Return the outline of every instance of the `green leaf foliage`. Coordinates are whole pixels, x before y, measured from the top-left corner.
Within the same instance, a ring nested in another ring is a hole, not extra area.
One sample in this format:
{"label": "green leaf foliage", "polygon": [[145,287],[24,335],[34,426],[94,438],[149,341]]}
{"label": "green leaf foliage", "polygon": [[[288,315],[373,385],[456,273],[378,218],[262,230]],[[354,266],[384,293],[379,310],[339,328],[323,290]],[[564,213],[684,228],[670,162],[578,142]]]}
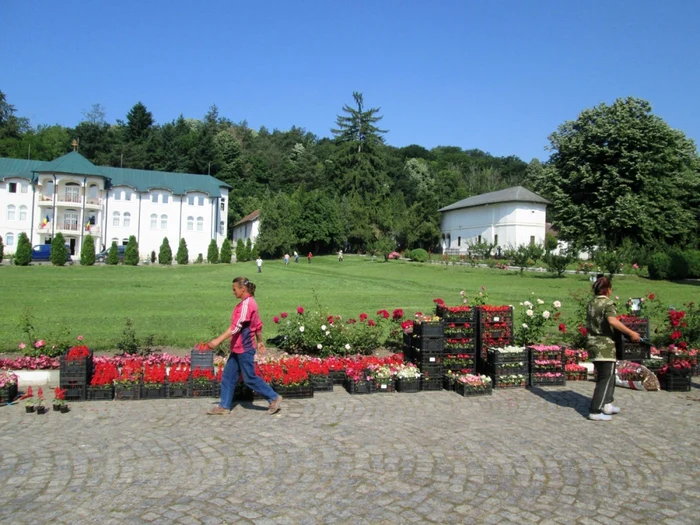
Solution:
{"label": "green leaf foliage", "polygon": [[105,263],[108,265],[117,265],[119,262],[119,258],[117,242],[113,241],[108,252],[107,259],[106,257]]}
{"label": "green leaf foliage", "polygon": [[4,256],[4,248],[3,239],[1,235],[0,238],[0,262],[3,260]]}
{"label": "green leaf foliage", "polygon": [[161,245],[159,253],[158,260],[159,264],[164,265],[172,265],[172,251],[168,240],[165,236]]}
{"label": "green leaf foliage", "polygon": [[219,253],[216,241],[212,238],[208,247],[207,256],[207,261],[211,264],[218,264],[219,260]]}
{"label": "green leaf foliage", "polygon": [[420,249],[415,249],[410,252],[408,256],[413,262],[426,262],[429,260],[429,256],[426,250],[419,248]]}
{"label": "green leaf foliage", "polygon": [[139,262],[139,254],[138,243],[135,236],[131,235],[128,240],[127,245],[125,249],[123,263],[126,265],[136,266]]}
{"label": "green leaf foliage", "polygon": [[220,263],[227,264],[231,264],[232,253],[232,249],[231,244],[228,238],[223,241],[220,253]]}
{"label": "green leaf foliage", "polygon": [[236,244],[236,262],[247,262],[247,254],[245,244],[243,240],[239,237]]}
{"label": "green leaf foliage", "polygon": [[84,239],[81,249],[80,260],[80,264],[84,266],[91,266],[95,264],[95,247],[94,238],[90,235],[86,235]]}
{"label": "green leaf foliage", "polygon": [[65,244],[65,240],[62,233],[58,232],[52,241],[51,245],[51,249],[50,260],[53,265],[58,266],[64,266],[68,259],[68,253]]}
{"label": "green leaf foliage", "polygon": [[21,266],[26,266],[30,264],[32,259],[32,248],[29,240],[25,232],[21,232],[18,237],[17,246],[15,253],[14,260],[14,264]]}
{"label": "green leaf foliage", "polygon": [[176,261],[178,265],[187,265],[189,262],[189,256],[186,241],[184,238],[181,238],[179,243],[178,250],[176,256]]}

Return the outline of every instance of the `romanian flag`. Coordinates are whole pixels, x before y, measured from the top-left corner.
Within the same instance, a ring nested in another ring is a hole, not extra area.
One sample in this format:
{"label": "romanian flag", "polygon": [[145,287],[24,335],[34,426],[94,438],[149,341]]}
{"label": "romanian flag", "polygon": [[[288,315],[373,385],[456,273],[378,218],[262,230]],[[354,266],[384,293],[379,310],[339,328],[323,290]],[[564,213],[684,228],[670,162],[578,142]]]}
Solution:
{"label": "romanian flag", "polygon": [[90,232],[90,226],[91,228],[90,220],[88,220],[86,224],[86,231]]}
{"label": "romanian flag", "polygon": [[42,228],[46,227],[49,222],[49,217],[50,216],[46,215],[42,222],[41,227]]}

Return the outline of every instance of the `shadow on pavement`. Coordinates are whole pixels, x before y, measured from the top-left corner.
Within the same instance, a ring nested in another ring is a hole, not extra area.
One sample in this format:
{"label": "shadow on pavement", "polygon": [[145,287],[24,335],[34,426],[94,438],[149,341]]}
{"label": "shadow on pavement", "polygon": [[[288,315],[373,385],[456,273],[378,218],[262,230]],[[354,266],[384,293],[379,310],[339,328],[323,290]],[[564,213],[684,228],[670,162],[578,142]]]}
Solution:
{"label": "shadow on pavement", "polygon": [[545,390],[539,387],[535,386],[530,388],[531,392],[546,401],[559,406],[571,408],[583,417],[587,418],[589,413],[590,397],[581,394],[570,390],[566,391],[553,391]]}

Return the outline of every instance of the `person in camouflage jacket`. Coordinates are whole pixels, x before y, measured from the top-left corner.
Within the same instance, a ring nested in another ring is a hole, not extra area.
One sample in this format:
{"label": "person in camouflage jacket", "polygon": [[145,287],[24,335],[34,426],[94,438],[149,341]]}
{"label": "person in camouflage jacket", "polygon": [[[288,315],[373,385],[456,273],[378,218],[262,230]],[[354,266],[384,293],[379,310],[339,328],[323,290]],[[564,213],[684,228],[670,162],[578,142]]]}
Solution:
{"label": "person in camouflage jacket", "polygon": [[617,318],[618,314],[615,303],[610,299],[612,289],[610,281],[607,277],[599,277],[593,285],[594,298],[588,303],[586,324],[587,332],[587,342],[586,349],[591,357],[596,373],[596,384],[589,411],[589,419],[601,421],[612,420],[611,415],[619,413],[620,409],[612,404],[615,386],[616,346],[615,348],[615,331],[619,331],[634,342],[639,342],[641,338],[639,334],[623,325]]}

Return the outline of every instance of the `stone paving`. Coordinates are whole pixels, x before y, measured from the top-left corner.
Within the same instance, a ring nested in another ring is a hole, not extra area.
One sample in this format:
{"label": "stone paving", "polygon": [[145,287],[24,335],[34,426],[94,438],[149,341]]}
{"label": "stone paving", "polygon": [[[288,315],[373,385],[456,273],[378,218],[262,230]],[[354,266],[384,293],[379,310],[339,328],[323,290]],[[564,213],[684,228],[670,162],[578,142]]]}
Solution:
{"label": "stone paving", "polygon": [[263,524],[391,523],[580,524],[650,523],[697,525],[700,521],[700,382],[696,380],[691,393],[643,392],[617,389],[617,401],[624,411],[611,422],[592,422],[584,419],[594,384],[570,382],[564,387],[495,391],[491,397],[463,398],[449,391],[351,396],[341,389],[306,400],[288,400],[279,415],[267,416],[263,402],[241,404],[228,416],[204,416],[214,400],[196,399],[73,403],[71,413],[26,414],[23,405],[0,408],[0,521],[4,523],[195,524],[240,523]]}

